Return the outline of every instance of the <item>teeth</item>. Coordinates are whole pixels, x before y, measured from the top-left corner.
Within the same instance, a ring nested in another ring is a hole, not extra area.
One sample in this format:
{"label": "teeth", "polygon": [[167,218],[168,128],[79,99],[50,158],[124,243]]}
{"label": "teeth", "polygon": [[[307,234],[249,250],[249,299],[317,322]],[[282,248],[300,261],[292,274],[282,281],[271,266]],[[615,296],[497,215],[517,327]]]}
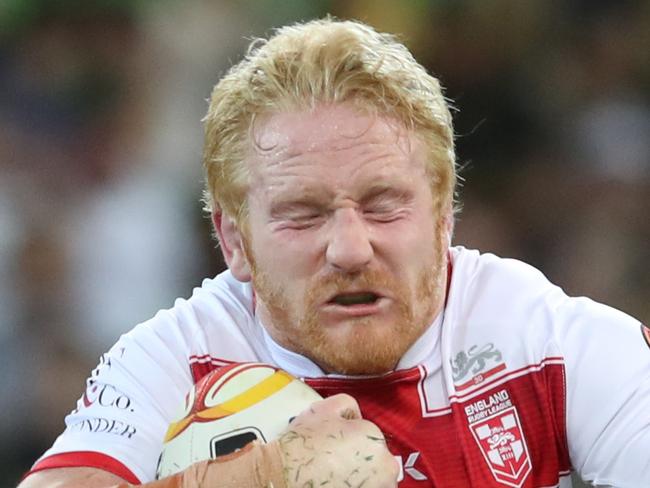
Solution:
{"label": "teeth", "polygon": [[378,298],[376,294],[372,293],[355,293],[353,294],[349,294],[339,295],[335,297],[333,301],[338,304],[343,305],[352,305],[370,303],[375,302]]}

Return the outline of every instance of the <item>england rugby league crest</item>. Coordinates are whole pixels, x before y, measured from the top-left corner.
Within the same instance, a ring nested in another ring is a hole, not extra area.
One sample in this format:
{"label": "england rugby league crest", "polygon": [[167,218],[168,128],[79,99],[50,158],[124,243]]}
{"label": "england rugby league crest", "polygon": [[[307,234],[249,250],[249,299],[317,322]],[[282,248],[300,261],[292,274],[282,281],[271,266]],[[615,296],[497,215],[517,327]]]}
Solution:
{"label": "england rugby league crest", "polygon": [[517,413],[516,408],[513,406],[488,417],[470,424],[470,429],[495,479],[505,485],[517,488],[521,487],[532,469],[529,453]]}

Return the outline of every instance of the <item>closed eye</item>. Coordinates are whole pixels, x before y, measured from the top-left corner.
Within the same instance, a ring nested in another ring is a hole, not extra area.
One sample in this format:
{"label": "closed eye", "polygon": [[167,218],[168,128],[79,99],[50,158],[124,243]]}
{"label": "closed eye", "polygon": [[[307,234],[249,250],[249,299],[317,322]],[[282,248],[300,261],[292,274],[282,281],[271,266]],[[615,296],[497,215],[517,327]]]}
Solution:
{"label": "closed eye", "polygon": [[364,216],[378,222],[391,222],[399,219],[407,214],[412,202],[413,198],[412,194],[392,188],[385,188],[380,191],[374,192],[367,196],[362,203],[362,207]]}
{"label": "closed eye", "polygon": [[364,216],[367,218],[377,222],[387,223],[395,221],[405,216],[407,212],[402,208],[381,208],[379,209],[372,209],[364,210]]}
{"label": "closed eye", "polygon": [[286,225],[291,228],[298,229],[304,229],[312,227],[320,224],[323,220],[322,214],[312,214],[308,215],[293,216],[286,219]]}
{"label": "closed eye", "polygon": [[312,210],[308,211],[300,210],[302,211],[290,211],[277,214],[272,218],[272,224],[276,230],[288,229],[293,230],[302,230],[317,227],[325,222],[325,213]]}
{"label": "closed eye", "polygon": [[270,214],[272,222],[280,228],[297,229],[305,229],[322,223],[327,212],[326,205],[319,202],[301,201],[289,201],[287,202],[281,202],[272,206]]}

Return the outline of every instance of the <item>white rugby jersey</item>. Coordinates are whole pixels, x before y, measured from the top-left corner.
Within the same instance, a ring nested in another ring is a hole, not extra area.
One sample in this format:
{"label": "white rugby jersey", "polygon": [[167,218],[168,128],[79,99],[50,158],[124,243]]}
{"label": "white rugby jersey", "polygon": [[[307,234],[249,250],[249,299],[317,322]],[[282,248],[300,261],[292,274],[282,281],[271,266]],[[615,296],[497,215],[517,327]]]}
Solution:
{"label": "white rugby jersey", "polygon": [[210,371],[233,362],[266,362],[302,378],[324,396],[346,391],[358,400],[364,417],[376,423],[385,432],[390,450],[401,463],[400,488],[427,487],[569,487],[571,469],[595,484],[635,488],[650,485],[650,348],[650,331],[628,315],[585,298],[569,298],[535,269],[523,263],[457,247],[450,250],[450,278],[444,311],[403,357],[395,371],[378,377],[346,377],[324,374],[313,362],[275,344],[254,315],[251,285],[236,281],[228,271],[203,283],[188,300],[178,299],[172,309],[164,310],[126,334],[100,359],[75,410],[66,417],[66,429],[33,467],[31,472],[55,467],[88,466],[104,469],[135,483],[153,480],[165,433],[190,387]]}

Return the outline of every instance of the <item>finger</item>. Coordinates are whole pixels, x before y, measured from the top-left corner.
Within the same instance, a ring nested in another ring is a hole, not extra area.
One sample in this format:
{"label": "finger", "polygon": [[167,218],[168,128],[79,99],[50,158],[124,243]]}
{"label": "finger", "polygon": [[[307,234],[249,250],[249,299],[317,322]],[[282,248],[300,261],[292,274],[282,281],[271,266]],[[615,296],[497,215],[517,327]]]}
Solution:
{"label": "finger", "polygon": [[372,422],[364,419],[362,419],[355,423],[355,427],[363,432],[366,438],[372,441],[377,442],[383,445],[386,445],[386,440],[384,434],[378,426]]}
{"label": "finger", "polygon": [[335,415],[347,419],[359,419],[362,417],[358,403],[354,398],[346,394],[338,394],[314,403],[310,408],[311,413],[320,414]]}
{"label": "finger", "polygon": [[[401,469],[401,466],[396,457],[392,455],[390,455],[388,460],[389,466],[392,466],[392,477],[396,482],[399,481],[399,477]],[[392,465],[391,463],[392,460]]]}

